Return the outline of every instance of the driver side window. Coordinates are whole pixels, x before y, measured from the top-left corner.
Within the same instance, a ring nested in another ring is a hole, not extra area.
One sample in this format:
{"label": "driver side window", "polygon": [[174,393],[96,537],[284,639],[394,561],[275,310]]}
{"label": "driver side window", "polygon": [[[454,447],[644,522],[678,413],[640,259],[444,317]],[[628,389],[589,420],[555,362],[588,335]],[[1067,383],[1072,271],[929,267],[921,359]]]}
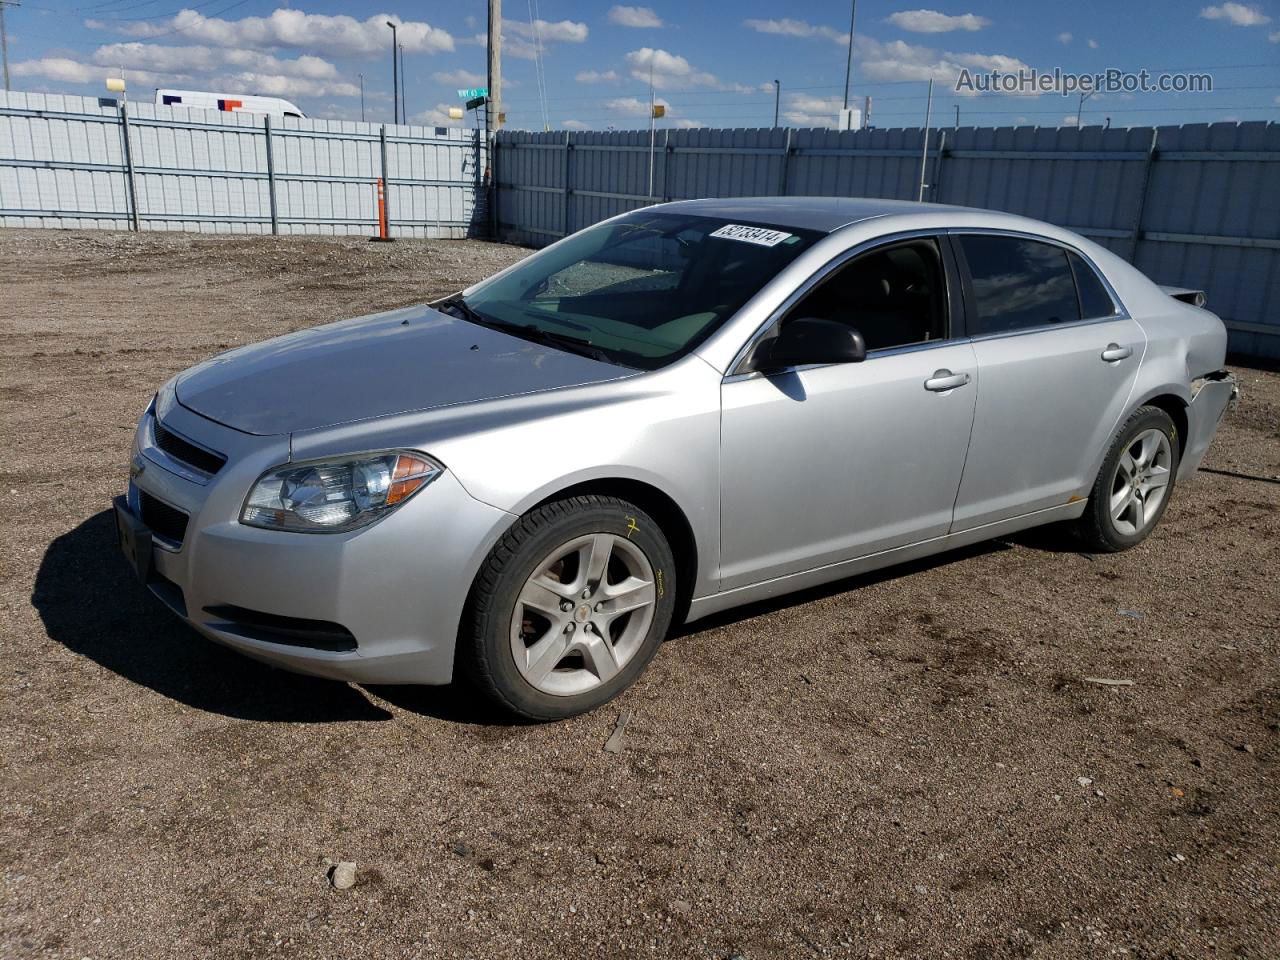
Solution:
{"label": "driver side window", "polygon": [[868,352],[947,338],[947,316],[945,275],[937,242],[932,239],[917,239],[881,247],[858,256],[832,274],[794,306],[783,320],[784,325],[792,319],[812,317],[836,321],[849,326],[861,333]]}

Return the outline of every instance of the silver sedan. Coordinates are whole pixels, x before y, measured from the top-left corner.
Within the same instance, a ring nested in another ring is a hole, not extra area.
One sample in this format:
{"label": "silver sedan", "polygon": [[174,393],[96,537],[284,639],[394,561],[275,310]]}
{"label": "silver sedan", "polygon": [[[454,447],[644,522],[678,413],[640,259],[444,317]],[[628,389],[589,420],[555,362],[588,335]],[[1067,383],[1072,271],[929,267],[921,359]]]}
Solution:
{"label": "silver sedan", "polygon": [[286,669],[355,682],[433,684],[465,680],[511,715],[554,720],[599,706],[634,682],[673,625],[728,608],[1043,524],[1064,522],[1090,551],[1124,551],[1150,535],[1177,484],[1196,471],[1235,387],[1224,365],[1225,329],[1194,292],[1167,292],[1098,244],[1049,224],[976,209],[845,198],[776,198],[675,202],[627,213],[571,236],[441,302],[330,324],[222,354],[178,375],[160,389],[138,425],[128,493],[115,501],[122,549],[158,598],[210,639]]}

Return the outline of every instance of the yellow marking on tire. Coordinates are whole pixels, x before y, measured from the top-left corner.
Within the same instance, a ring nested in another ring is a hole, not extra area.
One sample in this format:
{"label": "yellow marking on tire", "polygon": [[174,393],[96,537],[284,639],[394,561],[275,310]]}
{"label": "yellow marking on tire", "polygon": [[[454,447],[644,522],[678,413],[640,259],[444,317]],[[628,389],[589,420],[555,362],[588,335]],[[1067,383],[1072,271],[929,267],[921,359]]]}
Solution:
{"label": "yellow marking on tire", "polygon": [[627,538],[630,539],[633,532],[637,531],[638,529],[635,517],[626,517],[628,522],[627,531]]}
{"label": "yellow marking on tire", "polygon": [[663,571],[659,568],[656,572],[656,579],[657,593],[659,598],[662,598],[665,594],[663,579]]}

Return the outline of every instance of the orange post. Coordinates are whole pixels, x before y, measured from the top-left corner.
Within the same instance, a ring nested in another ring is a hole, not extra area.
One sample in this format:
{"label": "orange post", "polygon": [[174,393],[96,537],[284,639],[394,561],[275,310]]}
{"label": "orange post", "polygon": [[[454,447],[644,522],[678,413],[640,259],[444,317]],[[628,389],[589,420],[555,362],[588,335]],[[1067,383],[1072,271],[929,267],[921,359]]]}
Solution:
{"label": "orange post", "polygon": [[377,204],[379,228],[378,238],[384,240],[388,239],[388,231],[386,215],[384,182],[382,178],[377,179]]}

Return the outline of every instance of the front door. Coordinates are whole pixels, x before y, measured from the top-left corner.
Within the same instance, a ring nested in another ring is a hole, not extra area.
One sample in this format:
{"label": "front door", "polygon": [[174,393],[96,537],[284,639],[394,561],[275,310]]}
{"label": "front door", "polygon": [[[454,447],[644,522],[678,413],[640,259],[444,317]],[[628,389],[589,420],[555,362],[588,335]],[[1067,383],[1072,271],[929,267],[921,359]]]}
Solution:
{"label": "front door", "polygon": [[815,316],[849,323],[863,334],[869,351],[866,361],[727,377],[722,387],[721,528],[721,589],[734,588],[944,535],[950,527],[975,409],[977,364],[971,344],[950,339],[947,279],[936,241],[928,238],[877,248],[834,270],[778,321]]}

